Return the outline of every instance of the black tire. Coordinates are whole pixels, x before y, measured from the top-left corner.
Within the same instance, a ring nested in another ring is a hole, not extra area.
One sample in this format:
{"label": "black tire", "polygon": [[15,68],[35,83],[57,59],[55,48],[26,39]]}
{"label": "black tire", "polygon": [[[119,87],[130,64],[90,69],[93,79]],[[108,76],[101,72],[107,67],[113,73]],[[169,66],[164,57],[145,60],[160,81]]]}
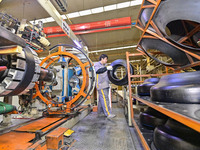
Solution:
{"label": "black tire", "polygon": [[160,78],[149,78],[147,79],[146,80],[145,78],[144,83],[149,82],[157,84],[159,82]]}
{"label": "black tire", "polygon": [[[181,51],[175,47],[169,44],[157,39],[152,39],[144,38],[146,39],[142,39],[142,42],[141,40],[140,44],[143,48],[145,53],[150,57],[158,62],[167,66],[182,66],[190,63],[185,53]],[[172,64],[164,62],[156,58],[149,53],[148,52],[149,49],[154,49],[159,51],[165,54],[171,58],[173,58],[172,59],[174,63]]]}
{"label": "black tire", "polygon": [[137,87],[137,91],[138,95],[143,96],[150,96],[150,88],[155,85],[155,83],[147,82],[148,83],[144,83],[140,85]]}
{"label": "black tire", "polygon": [[199,150],[200,148],[200,134],[199,136],[195,136],[191,135],[190,137],[184,138],[184,133],[181,135],[178,134],[162,125],[155,128],[153,137],[153,141],[155,146],[158,150]]}
{"label": "black tire", "polygon": [[200,104],[200,71],[195,71],[197,72],[191,72],[181,73],[164,76],[160,79],[159,83],[154,86],[150,89],[151,95],[151,99],[152,101],[163,102],[176,103],[195,104]]}
{"label": "black tire", "polygon": [[159,82],[159,78],[150,78],[143,81],[145,82],[137,87],[137,91],[138,95],[143,96],[150,96],[150,88]]}
{"label": "black tire", "polygon": [[200,1],[198,0],[194,0],[190,1],[186,0],[168,0],[162,2],[156,12],[153,19],[155,23],[164,35],[167,35],[165,31],[167,24],[173,21],[180,20],[188,20],[200,23],[200,16],[199,18],[200,10]]}
{"label": "black tire", "polygon": [[148,129],[153,130],[156,126],[165,124],[168,118],[168,117],[161,113],[149,107],[147,110],[140,114],[140,121],[141,125],[147,128]]}
{"label": "black tire", "polygon": [[183,139],[184,138],[188,139],[186,138],[189,137],[189,140],[191,135],[196,137],[200,136],[200,133],[199,133],[196,131],[177,121],[173,119],[170,118],[165,124],[165,128],[166,127],[176,133],[180,135],[183,135]]}
{"label": "black tire", "polygon": [[144,27],[145,27],[150,18],[151,15],[153,11],[153,8],[147,8],[143,10],[141,14],[141,21]]}
{"label": "black tire", "polygon": [[[111,64],[111,65],[113,68],[112,70],[108,70],[108,77],[109,79],[113,84],[121,86],[129,84],[128,83],[128,74],[126,61],[121,59],[120,59],[113,61]],[[115,74],[115,70],[116,71],[118,67],[119,67],[122,66],[125,68],[126,68],[126,74],[124,78],[120,79],[117,78]],[[133,66],[130,64],[130,73],[131,75],[134,74]]]}
{"label": "black tire", "polygon": [[[199,19],[200,9],[200,1],[198,0],[194,0],[190,1],[186,0],[169,0],[161,2],[161,3],[154,16],[153,20],[157,26],[161,31],[167,39],[172,40],[174,44],[175,44],[185,49],[192,50],[200,50],[200,48],[195,48],[188,46],[186,46],[177,42],[168,36],[165,30],[167,26],[175,22],[182,20],[186,20],[195,22],[200,23],[200,17]],[[176,34],[177,32],[178,31],[174,32],[177,28],[179,32],[180,31],[184,28],[177,23],[172,27],[171,28],[171,32]],[[180,32],[179,35],[181,35]],[[176,29],[173,28],[175,27]]]}

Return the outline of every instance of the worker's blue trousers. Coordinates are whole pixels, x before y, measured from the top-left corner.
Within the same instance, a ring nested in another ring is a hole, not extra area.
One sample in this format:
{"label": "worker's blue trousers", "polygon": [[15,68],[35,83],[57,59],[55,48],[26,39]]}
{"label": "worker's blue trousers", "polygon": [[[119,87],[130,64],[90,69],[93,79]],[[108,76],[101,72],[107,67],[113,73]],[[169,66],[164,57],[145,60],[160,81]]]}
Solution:
{"label": "worker's blue trousers", "polygon": [[111,112],[111,109],[109,99],[109,88],[105,88],[105,89],[98,90],[99,97],[98,106],[98,114],[104,113],[107,117]]}

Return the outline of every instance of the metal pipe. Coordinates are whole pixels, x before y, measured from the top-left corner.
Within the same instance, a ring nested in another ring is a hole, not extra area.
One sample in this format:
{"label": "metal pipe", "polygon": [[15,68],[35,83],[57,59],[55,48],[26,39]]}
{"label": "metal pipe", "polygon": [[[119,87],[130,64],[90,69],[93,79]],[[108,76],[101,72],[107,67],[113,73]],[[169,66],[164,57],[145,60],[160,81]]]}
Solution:
{"label": "metal pipe", "polygon": [[52,82],[54,77],[54,73],[50,70],[49,69],[45,69],[41,68],[40,77],[39,76],[39,81],[43,81]]}
{"label": "metal pipe", "polygon": [[[122,27],[116,27],[106,28],[100,29],[96,29],[84,31],[73,32],[75,33],[75,35],[87,34],[91,33],[95,33],[109,31],[118,30],[131,28],[131,26],[124,26]],[[47,38],[51,38],[56,37],[66,36],[66,33],[65,35],[62,31],[62,33],[53,34],[51,35],[47,35]]]}
{"label": "metal pipe", "polygon": [[8,113],[14,110],[16,108],[14,106],[6,103],[4,103],[0,101],[0,114],[3,114]]}
{"label": "metal pipe", "polygon": [[0,66],[0,71],[4,71],[8,68],[6,66]]}
{"label": "metal pipe", "polygon": [[[93,22],[84,23],[78,24],[69,25],[69,26],[73,32],[82,31],[84,31],[96,29],[103,29],[112,27],[116,27],[132,25],[131,21],[131,17],[126,17],[122,18],[119,18],[108,20]],[[55,26],[53,27],[46,27],[43,29],[45,34],[54,34],[63,33],[63,31],[61,27],[59,26]]]}

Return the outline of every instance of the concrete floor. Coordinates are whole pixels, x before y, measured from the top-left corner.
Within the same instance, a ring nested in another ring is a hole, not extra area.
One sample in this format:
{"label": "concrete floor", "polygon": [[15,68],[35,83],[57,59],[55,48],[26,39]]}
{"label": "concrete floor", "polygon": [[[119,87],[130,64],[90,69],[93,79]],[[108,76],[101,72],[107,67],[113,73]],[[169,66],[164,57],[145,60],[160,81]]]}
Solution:
{"label": "concrete floor", "polygon": [[69,138],[65,138],[65,142],[71,143],[73,142],[72,147],[71,145],[70,150],[142,150],[141,145],[136,134],[133,127],[129,127],[126,121],[123,108],[117,107],[117,103],[113,104],[113,113],[117,115],[117,117],[116,117],[111,120],[110,120],[105,117],[98,117],[96,112],[93,112],[88,115],[72,128],[75,132]]}

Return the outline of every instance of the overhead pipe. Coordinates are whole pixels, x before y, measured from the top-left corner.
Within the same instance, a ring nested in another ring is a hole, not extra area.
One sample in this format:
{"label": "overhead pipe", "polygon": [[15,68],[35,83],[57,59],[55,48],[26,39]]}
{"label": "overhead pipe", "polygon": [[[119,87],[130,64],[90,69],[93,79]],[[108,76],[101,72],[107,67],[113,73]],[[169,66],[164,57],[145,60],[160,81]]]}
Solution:
{"label": "overhead pipe", "polygon": [[0,71],[4,71],[8,68],[6,66],[0,66]]}
{"label": "overhead pipe", "polygon": [[[90,30],[86,31],[74,32],[76,36],[77,35],[85,34],[94,33],[108,31],[118,30],[123,29],[127,29],[132,27],[130,26],[125,26],[123,27],[108,28],[104,29]],[[47,35],[47,38],[51,38],[56,37],[66,36],[66,34],[62,33],[64,34],[57,34]]]}
{"label": "overhead pipe", "polygon": [[[125,18],[120,18],[108,20],[93,22],[79,24],[69,25],[72,30],[76,35],[81,34],[93,33],[106,31],[117,30],[122,29],[131,28],[132,23],[131,21],[131,17],[123,17]],[[63,31],[60,26],[57,26],[53,27],[48,27],[44,28],[44,33],[48,35],[49,39],[51,37],[65,36],[65,34],[63,34]],[[61,34],[63,35],[54,35],[56,34]]]}

